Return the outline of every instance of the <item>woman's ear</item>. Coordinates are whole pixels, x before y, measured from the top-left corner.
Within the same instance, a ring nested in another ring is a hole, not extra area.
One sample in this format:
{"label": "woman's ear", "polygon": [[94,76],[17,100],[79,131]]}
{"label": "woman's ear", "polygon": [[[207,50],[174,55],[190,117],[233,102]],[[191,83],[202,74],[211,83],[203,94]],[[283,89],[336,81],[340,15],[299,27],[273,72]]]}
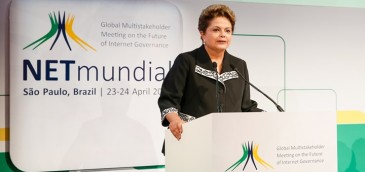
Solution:
{"label": "woman's ear", "polygon": [[203,31],[199,31],[200,35],[200,37],[203,43],[205,43],[204,37],[205,33]]}
{"label": "woman's ear", "polygon": [[203,38],[204,34],[204,32],[203,31],[199,31],[201,37]]}

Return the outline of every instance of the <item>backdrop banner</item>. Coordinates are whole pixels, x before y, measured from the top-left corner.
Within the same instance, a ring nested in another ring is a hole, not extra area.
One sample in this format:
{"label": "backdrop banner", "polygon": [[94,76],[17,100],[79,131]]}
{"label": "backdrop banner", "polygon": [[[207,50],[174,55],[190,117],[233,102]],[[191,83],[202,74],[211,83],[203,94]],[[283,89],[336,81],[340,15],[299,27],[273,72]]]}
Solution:
{"label": "backdrop banner", "polygon": [[11,45],[11,144],[10,152],[12,160],[18,168],[27,171],[50,171],[68,169],[83,169],[143,166],[164,164],[164,160],[160,151],[164,136],[164,131],[160,124],[160,114],[157,104],[161,84],[177,53],[182,51],[181,16],[176,7],[168,2],[160,1],[63,1],[25,1],[14,1],[11,6],[10,23]]}

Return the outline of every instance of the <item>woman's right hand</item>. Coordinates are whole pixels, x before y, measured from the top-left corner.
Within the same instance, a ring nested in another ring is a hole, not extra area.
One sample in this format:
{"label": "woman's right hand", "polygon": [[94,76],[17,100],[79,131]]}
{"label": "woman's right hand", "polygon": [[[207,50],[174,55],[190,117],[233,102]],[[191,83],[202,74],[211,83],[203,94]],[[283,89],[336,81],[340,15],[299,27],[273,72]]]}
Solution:
{"label": "woman's right hand", "polygon": [[166,118],[169,122],[169,128],[171,132],[175,137],[178,140],[182,139],[181,138],[181,136],[183,132],[182,124],[185,123],[178,115],[177,113],[173,112],[172,112],[168,114],[167,113]]}

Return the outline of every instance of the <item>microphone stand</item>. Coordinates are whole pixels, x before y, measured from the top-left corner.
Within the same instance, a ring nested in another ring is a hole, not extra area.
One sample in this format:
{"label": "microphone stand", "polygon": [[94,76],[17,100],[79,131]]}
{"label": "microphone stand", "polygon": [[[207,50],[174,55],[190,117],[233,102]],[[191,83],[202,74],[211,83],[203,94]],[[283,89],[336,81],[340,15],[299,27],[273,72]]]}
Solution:
{"label": "microphone stand", "polygon": [[279,112],[285,112],[283,108],[279,105],[272,99],[267,95],[255,86],[248,81],[238,70],[233,64],[230,64],[231,68],[237,72],[240,76],[240,77],[244,79],[245,83],[246,82],[259,92],[265,96],[267,98],[274,104],[275,104],[275,105]]}
{"label": "microphone stand", "polygon": [[216,75],[216,104],[217,112],[222,112],[222,110],[220,106],[220,102],[219,89],[218,73],[217,67],[217,63],[215,62],[211,63],[213,64],[213,67],[215,71]]}

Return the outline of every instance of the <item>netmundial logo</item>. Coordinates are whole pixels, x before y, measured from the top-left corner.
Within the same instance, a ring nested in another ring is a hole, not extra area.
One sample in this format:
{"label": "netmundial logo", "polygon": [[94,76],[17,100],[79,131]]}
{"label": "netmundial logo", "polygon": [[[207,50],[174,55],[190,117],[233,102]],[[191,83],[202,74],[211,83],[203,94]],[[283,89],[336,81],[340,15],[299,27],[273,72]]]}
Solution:
{"label": "netmundial logo", "polygon": [[244,162],[246,163],[243,166],[242,171],[245,171],[249,161],[251,160],[251,162],[255,169],[258,170],[258,168],[256,162],[257,162],[263,166],[264,167],[273,169],[273,168],[270,164],[266,162],[260,157],[258,153],[259,145],[252,142],[247,142],[247,144],[242,144],[243,154],[241,158],[227,169],[226,172],[229,171],[234,171],[238,166]]}
{"label": "netmundial logo", "polygon": [[23,50],[28,48],[34,46],[33,50],[37,48],[44,43],[54,36],[56,35],[56,36],[50,48],[50,50],[52,50],[58,40],[59,40],[61,33],[67,45],[69,50],[72,51],[72,49],[69,42],[69,38],[70,38],[74,41],[81,47],[85,50],[92,49],[90,50],[96,51],[96,49],[94,48],[78,36],[77,36],[73,30],[73,24],[76,16],[68,14],[67,21],[66,18],[66,12],[64,12],[62,18],[60,12],[58,12],[58,17],[56,17],[56,13],[54,12],[48,14],[50,20],[51,26],[51,27],[50,31],[40,38],[23,48]]}

